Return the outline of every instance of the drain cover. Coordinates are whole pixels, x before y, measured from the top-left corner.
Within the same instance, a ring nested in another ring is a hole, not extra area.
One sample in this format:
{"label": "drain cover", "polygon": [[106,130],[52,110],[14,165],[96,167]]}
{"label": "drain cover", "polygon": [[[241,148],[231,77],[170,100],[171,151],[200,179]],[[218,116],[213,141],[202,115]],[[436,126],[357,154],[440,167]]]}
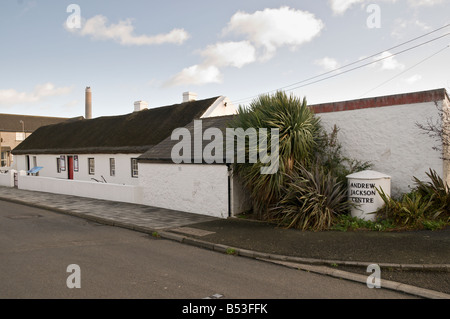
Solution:
{"label": "drain cover", "polygon": [[199,236],[204,236],[216,233],[200,229],[188,227],[179,227],[177,228],[173,228],[169,230],[173,231],[190,235]]}

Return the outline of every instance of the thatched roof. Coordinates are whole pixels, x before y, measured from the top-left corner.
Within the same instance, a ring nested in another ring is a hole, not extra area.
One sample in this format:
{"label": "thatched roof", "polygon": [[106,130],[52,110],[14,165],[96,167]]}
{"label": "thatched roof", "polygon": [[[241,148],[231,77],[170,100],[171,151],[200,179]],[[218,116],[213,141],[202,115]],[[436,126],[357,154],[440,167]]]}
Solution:
{"label": "thatched roof", "polygon": [[[73,118],[73,119],[57,117],[32,116],[28,115],[2,114],[0,114],[0,132],[22,132],[31,133],[40,127],[48,125],[56,124],[62,122],[70,120],[78,120],[84,117]],[[23,122],[23,127],[21,122],[21,121]]]}
{"label": "thatched roof", "polygon": [[143,153],[169,136],[175,128],[185,126],[195,118],[199,118],[219,97],[149,109],[120,116],[111,116],[54,125],[42,127],[37,130],[14,150],[12,154],[83,154],[106,153]]}
{"label": "thatched roof", "polygon": [[[148,163],[173,163],[172,157],[171,155],[173,147],[181,141],[179,140],[172,140],[170,135],[160,143],[150,149],[138,158],[139,162]],[[226,130],[235,115],[228,115],[226,116],[222,116],[206,118],[201,119],[202,132],[202,136],[207,128],[218,128],[222,133],[223,155],[225,160],[226,144]],[[191,161],[193,164],[195,160],[194,155],[194,120],[184,127],[190,132],[191,140]],[[202,139],[202,151],[211,141]]]}

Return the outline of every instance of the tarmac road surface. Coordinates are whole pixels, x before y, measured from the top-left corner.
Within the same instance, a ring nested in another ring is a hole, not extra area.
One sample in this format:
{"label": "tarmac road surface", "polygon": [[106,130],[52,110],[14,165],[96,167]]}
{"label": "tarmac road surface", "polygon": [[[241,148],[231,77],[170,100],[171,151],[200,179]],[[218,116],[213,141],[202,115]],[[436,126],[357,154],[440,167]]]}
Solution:
{"label": "tarmac road surface", "polygon": [[[215,296],[225,299],[299,299],[345,298],[378,299],[415,298],[403,293],[382,289],[370,289],[363,284],[306,272],[247,258],[219,253],[167,240],[156,239],[149,235],[125,229],[102,225],[94,222],[41,209],[0,201],[0,299],[17,298],[98,298],[199,299]],[[68,269],[68,265],[76,265],[79,270]],[[82,288],[68,288],[77,284]]]}

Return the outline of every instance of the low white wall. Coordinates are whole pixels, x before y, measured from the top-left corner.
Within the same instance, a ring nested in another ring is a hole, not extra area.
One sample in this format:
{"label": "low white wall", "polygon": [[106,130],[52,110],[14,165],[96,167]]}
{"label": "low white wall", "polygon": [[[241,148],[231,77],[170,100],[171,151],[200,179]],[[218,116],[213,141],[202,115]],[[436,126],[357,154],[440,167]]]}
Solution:
{"label": "low white wall", "polygon": [[45,177],[23,175],[19,174],[18,179],[18,188],[26,190],[46,192],[84,197],[123,202],[140,204],[142,201],[141,187],[132,185],[122,185],[116,184],[69,180]]}
{"label": "low white wall", "polygon": [[226,165],[186,164],[171,164],[139,163],[140,177],[140,183],[143,193],[143,204],[147,205],[223,218],[228,218],[228,173]]}
{"label": "low white wall", "polygon": [[10,187],[14,187],[14,173],[17,171],[13,170],[8,170],[8,172],[4,173],[0,172],[0,186]]}
{"label": "low white wall", "polygon": [[388,106],[317,114],[329,132],[335,123],[339,128],[338,139],[342,145],[344,154],[348,157],[373,163],[373,170],[381,172],[391,176],[391,196],[410,191],[410,187],[414,187],[413,176],[423,180],[429,180],[425,173],[431,168],[444,178],[444,163],[439,152],[432,149],[435,144],[434,140],[425,134],[417,127],[416,122],[426,124],[428,118],[438,119],[439,113],[438,109],[442,108],[442,102],[436,107],[433,101],[426,103],[420,103]]}

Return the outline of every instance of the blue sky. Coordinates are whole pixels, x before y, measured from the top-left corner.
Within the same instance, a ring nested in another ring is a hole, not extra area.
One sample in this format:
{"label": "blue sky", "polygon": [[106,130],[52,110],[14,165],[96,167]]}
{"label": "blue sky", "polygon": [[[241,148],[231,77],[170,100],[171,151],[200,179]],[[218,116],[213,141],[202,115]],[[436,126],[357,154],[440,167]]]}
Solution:
{"label": "blue sky", "polygon": [[[383,0],[271,1],[267,0],[215,1],[176,1],[54,0],[12,0],[0,2],[0,113],[71,117],[84,115],[84,91],[87,85],[93,89],[93,117],[131,113],[134,101],[145,100],[152,107],[180,103],[184,91],[195,91],[200,99],[221,95],[228,96],[235,104],[248,103],[255,96],[291,85],[357,61],[362,61],[339,70],[314,79],[317,83],[304,82],[288,87],[288,92],[307,99],[312,104],[440,88],[450,89],[450,36],[442,36],[450,32],[450,26],[392,50],[388,49],[442,27],[450,23],[448,16],[450,0]],[[397,53],[430,40],[434,41],[402,53]],[[349,71],[349,69],[383,58],[378,62]],[[71,4],[80,9],[80,25],[76,13]]]}

